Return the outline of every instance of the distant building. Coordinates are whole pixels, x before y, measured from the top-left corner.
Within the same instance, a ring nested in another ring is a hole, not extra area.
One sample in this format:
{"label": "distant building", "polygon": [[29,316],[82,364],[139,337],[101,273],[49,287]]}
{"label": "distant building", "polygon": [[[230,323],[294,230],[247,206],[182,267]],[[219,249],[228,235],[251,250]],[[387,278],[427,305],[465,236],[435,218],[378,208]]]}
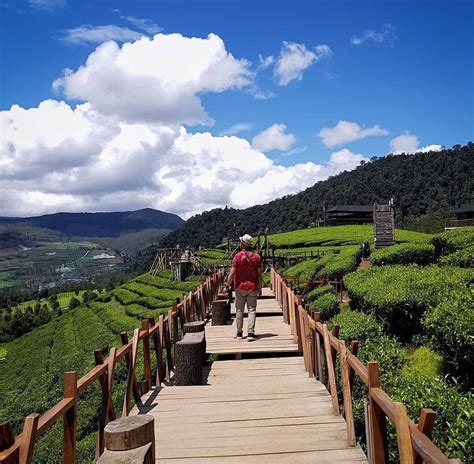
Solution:
{"label": "distant building", "polygon": [[450,211],[451,215],[455,217],[455,218],[448,220],[445,227],[446,230],[467,226],[474,226],[474,205],[462,205],[461,207],[454,209]]}
{"label": "distant building", "polygon": [[373,224],[373,205],[337,205],[335,206],[331,206],[325,209],[324,214],[324,219],[325,225],[331,226],[332,225],[361,224]]}

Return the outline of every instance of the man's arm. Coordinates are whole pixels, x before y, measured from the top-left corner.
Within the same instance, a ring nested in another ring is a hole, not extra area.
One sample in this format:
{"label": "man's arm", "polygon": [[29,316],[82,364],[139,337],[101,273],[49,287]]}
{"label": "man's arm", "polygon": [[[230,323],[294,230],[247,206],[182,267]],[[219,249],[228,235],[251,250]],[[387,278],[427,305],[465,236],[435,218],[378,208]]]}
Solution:
{"label": "man's arm", "polygon": [[235,267],[232,267],[229,274],[227,281],[227,286],[230,287],[234,281],[235,269]]}

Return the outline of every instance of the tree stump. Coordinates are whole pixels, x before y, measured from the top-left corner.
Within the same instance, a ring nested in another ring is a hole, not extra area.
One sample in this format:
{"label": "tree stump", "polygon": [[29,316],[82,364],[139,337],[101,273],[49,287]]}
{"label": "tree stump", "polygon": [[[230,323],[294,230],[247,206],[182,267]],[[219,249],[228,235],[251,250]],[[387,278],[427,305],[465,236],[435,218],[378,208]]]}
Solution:
{"label": "tree stump", "polygon": [[227,300],[217,300],[212,303],[211,312],[212,316],[212,320],[211,324],[212,326],[219,325],[227,325],[228,315],[228,304]]}
{"label": "tree stump", "polygon": [[156,464],[152,457],[153,453],[153,447],[152,443],[148,443],[148,444],[131,450],[115,451],[105,450],[96,462],[98,464]]}
{"label": "tree stump", "polygon": [[197,321],[193,322],[188,322],[184,324],[184,332],[185,334],[190,333],[204,332],[205,326],[205,325],[204,321]]}
{"label": "tree stump", "polygon": [[203,361],[202,348],[204,341],[204,332],[200,332],[196,333],[187,333],[184,338],[175,345],[176,350],[175,365],[175,381],[176,385],[202,385],[202,365]]}
{"label": "tree stump", "polygon": [[148,463],[153,464],[155,460],[154,418],[150,415],[135,415],[118,419],[108,423],[104,429],[104,439],[106,451],[98,461],[101,464],[116,462],[131,463]]}
{"label": "tree stump", "polygon": [[205,325],[204,321],[197,321],[193,322],[189,322],[184,324],[183,330],[185,334],[192,333],[203,333],[204,335],[203,340],[201,345],[202,353],[202,364],[204,367],[207,363],[207,359],[206,350],[207,348],[205,334]]}

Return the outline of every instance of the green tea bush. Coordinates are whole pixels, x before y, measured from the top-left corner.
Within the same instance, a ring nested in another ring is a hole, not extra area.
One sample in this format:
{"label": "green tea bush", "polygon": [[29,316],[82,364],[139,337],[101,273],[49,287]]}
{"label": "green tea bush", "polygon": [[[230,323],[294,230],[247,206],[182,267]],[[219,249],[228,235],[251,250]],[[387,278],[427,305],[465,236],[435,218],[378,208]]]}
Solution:
{"label": "green tea bush", "polygon": [[340,307],[336,297],[333,293],[325,293],[317,298],[311,301],[308,306],[310,310],[315,312],[319,312],[321,316],[321,319],[323,322],[328,320],[340,311]]}
{"label": "green tea bush", "polygon": [[438,256],[449,254],[466,247],[474,245],[474,227],[465,227],[457,229],[438,234],[431,238],[430,242],[435,246],[435,251]]}
{"label": "green tea bush", "polygon": [[471,245],[440,258],[439,263],[442,266],[451,266],[467,268],[474,268],[474,246]]}
{"label": "green tea bush", "polygon": [[335,294],[335,291],[332,285],[328,284],[327,285],[323,285],[312,290],[304,295],[304,301],[308,303],[314,300],[327,293],[331,293]]}
{"label": "green tea bush", "polygon": [[344,275],[355,270],[360,260],[360,254],[359,247],[348,247],[341,250],[341,252],[332,256],[327,262],[324,262],[324,266],[320,269],[316,271],[315,276],[317,278],[342,279]]}
{"label": "green tea bush", "polygon": [[301,280],[311,280],[314,274],[318,259],[312,259],[308,260],[302,261],[295,265],[290,267],[285,270],[284,274],[293,277],[297,277]]}
{"label": "green tea bush", "polygon": [[413,336],[422,332],[422,318],[429,308],[438,304],[448,293],[462,289],[467,289],[468,285],[474,280],[474,273],[471,269],[428,267],[420,269],[406,266],[381,266],[362,271],[349,274],[344,277],[344,283],[351,299],[351,308],[374,314],[378,320],[382,322],[387,331],[405,341],[411,341]]}
{"label": "green tea bush", "polygon": [[435,247],[431,244],[426,242],[410,242],[406,243],[398,244],[377,250],[371,254],[371,261],[373,265],[396,264],[417,264],[423,266],[433,263],[436,259]]}
{"label": "green tea bush", "polygon": [[474,384],[474,373],[472,367],[474,363],[474,291],[471,287],[466,289],[452,292],[443,296],[439,304],[431,309],[423,320],[423,326],[430,337],[433,345],[444,357],[444,363],[447,371],[458,378],[461,383],[467,388],[472,388]]}
{"label": "green tea bush", "polygon": [[406,362],[402,370],[403,377],[408,380],[415,380],[421,378],[428,379],[426,380],[434,379],[440,374],[442,361],[442,356],[425,346],[421,346],[413,351],[406,354]]}
{"label": "green tea bush", "polygon": [[376,339],[382,336],[383,332],[383,327],[372,315],[357,311],[349,311],[342,311],[331,319],[328,323],[329,328],[336,324],[340,325],[339,337],[349,342],[353,340],[364,341],[371,338]]}

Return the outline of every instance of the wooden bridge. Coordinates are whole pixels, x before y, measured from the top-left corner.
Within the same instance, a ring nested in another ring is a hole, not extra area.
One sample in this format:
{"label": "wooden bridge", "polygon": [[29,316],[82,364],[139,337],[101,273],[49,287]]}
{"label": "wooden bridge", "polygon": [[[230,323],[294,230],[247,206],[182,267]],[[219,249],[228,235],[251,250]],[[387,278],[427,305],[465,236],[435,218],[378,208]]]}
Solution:
{"label": "wooden bridge", "polygon": [[[64,399],[43,415],[33,414],[26,417],[22,434],[13,437],[7,425],[0,427],[0,463],[31,463],[36,439],[62,418],[64,431],[63,463],[76,463],[76,432],[78,395],[98,380],[102,389],[102,405],[99,412],[96,460],[104,451],[104,426],[119,416],[148,414],[154,416],[155,438],[155,463],[235,463],[239,462],[272,463],[347,463],[358,462],[383,463],[388,462],[386,420],[391,420],[395,425],[400,463],[460,463],[447,458],[430,440],[434,417],[434,411],[422,409],[418,425],[408,418],[404,405],[393,401],[383,390],[379,382],[377,362],[369,362],[366,367],[357,357],[357,341],[353,342],[350,349],[339,339],[336,325],[330,334],[326,325],[320,322],[318,313],[310,314],[301,299],[278,273],[272,270],[271,289],[265,289],[257,311],[257,341],[234,340],[234,323],[223,326],[206,326],[207,353],[214,359],[203,368],[205,384],[201,386],[173,386],[175,342],[180,340],[183,322],[204,319],[224,279],[224,271],[220,270],[208,278],[194,291],[189,293],[164,317],[144,321],[141,329],[135,330],[132,340],[122,333],[122,347],[112,349],[107,359],[103,359],[100,351],[95,352],[96,367],[78,380],[75,372],[65,373]],[[352,410],[352,390],[356,376],[368,387],[366,410],[367,457],[356,440]],[[122,359],[128,367],[127,386],[121,413],[112,400],[115,367]],[[136,368],[139,352],[143,357],[143,378],[139,379]]]}

